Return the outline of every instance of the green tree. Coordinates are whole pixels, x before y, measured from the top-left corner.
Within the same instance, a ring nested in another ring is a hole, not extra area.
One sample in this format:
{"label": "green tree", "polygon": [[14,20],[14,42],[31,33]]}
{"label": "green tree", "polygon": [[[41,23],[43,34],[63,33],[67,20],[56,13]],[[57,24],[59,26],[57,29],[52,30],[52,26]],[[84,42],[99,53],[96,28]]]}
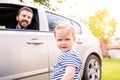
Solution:
{"label": "green tree", "polygon": [[104,10],[98,10],[93,16],[89,17],[88,23],[89,27],[92,32],[100,41],[104,41],[108,43],[110,39],[114,34],[114,33],[116,30],[116,20],[115,19],[110,17],[109,12],[108,13],[107,9],[102,9]]}
{"label": "green tree", "polygon": [[39,3],[48,7],[50,6],[49,1],[51,0],[34,0],[34,2],[39,2]]}
{"label": "green tree", "polygon": [[115,19],[110,17],[109,12],[108,13],[107,9],[102,9],[104,10],[98,10],[94,15],[89,18],[88,23],[89,27],[93,34],[94,35],[99,39],[101,45],[103,56],[103,57],[107,58],[105,57],[109,57],[107,49],[107,45],[110,41],[110,39],[114,34],[114,33],[116,30],[116,20]]}

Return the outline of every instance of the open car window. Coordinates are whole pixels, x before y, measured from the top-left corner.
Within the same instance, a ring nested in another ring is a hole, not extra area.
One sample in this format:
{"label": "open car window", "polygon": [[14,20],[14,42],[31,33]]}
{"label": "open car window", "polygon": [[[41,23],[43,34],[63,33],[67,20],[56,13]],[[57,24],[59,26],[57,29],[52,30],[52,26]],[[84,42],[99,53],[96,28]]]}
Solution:
{"label": "open car window", "polygon": [[[0,7],[0,29],[16,29],[17,21],[16,22],[16,17],[18,10],[22,7],[24,7],[22,5],[8,4],[1,4]],[[28,30],[39,30],[38,26],[39,28],[39,26],[38,22],[39,24],[38,20],[39,22],[38,17],[37,9],[29,7],[33,10],[34,15],[30,26],[29,25]]]}

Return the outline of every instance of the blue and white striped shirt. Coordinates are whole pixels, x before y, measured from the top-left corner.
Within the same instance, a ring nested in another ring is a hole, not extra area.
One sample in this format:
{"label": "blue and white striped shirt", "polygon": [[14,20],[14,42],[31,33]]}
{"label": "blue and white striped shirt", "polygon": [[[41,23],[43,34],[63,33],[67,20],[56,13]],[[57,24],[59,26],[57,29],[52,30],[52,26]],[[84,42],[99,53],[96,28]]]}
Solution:
{"label": "blue and white striped shirt", "polygon": [[53,73],[51,77],[51,80],[61,80],[61,79],[63,76],[65,72],[65,67],[68,65],[72,65],[76,67],[76,69],[75,73],[74,80],[81,80],[80,77],[80,70],[82,67],[82,62],[80,58],[79,54],[78,54],[74,51],[70,50],[72,51],[65,52],[60,54],[59,58],[58,56],[58,61],[57,62],[53,67]]}

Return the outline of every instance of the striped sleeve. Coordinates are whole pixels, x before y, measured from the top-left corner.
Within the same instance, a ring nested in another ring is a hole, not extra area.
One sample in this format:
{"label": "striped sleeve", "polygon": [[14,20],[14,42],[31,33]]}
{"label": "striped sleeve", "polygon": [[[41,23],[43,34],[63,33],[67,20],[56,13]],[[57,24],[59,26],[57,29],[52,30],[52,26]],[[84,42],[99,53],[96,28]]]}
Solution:
{"label": "striped sleeve", "polygon": [[82,62],[79,56],[74,52],[74,53],[65,54],[67,55],[64,57],[64,61],[63,64],[64,66],[71,65],[75,66],[76,68],[81,69],[82,67]]}

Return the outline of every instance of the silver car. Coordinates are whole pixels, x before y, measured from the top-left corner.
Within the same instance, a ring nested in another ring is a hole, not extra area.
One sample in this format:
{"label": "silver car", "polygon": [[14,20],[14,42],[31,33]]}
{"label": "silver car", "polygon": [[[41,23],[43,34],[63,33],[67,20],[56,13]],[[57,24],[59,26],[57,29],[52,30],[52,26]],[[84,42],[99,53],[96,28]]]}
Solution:
{"label": "silver car", "polygon": [[[81,23],[71,19],[58,14],[48,10],[44,9],[39,6],[33,6],[22,3],[17,2],[2,2],[4,1],[0,2],[0,80],[50,80],[50,77],[52,72],[51,68],[56,62],[58,56],[60,52],[57,47],[56,44],[53,33],[55,26],[63,20],[69,22],[75,26],[77,39],[74,47],[76,51],[80,53],[83,63],[83,68],[80,75],[82,79],[83,80],[101,80],[101,76],[102,56],[101,48],[98,39],[92,35],[88,27]],[[31,25],[25,30],[16,30],[15,27],[17,25],[16,18],[17,12],[19,8],[24,7],[22,6],[27,6],[31,8],[34,12],[34,16]]]}

